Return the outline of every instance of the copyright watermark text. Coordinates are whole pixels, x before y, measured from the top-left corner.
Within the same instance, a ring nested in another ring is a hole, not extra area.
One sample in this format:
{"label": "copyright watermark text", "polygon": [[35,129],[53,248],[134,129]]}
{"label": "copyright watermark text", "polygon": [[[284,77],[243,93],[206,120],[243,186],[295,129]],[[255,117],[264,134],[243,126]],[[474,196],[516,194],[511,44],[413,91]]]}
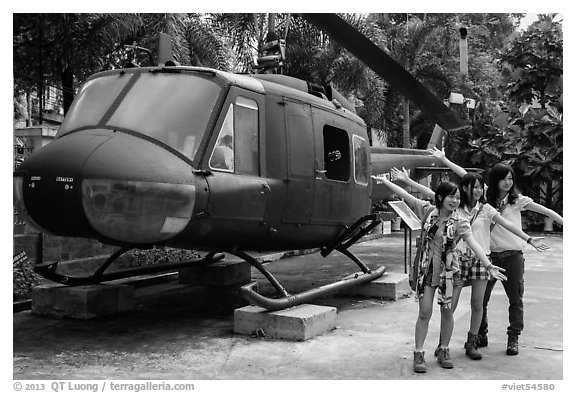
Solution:
{"label": "copyright watermark text", "polygon": [[135,382],[93,381],[95,382],[69,381],[55,381],[51,382],[47,382],[14,382],[13,386],[14,392],[42,392],[47,391],[56,393],[65,392],[91,392],[95,393],[100,392],[133,392],[137,393],[142,392],[169,391],[194,392],[194,383],[165,382],[157,381]]}

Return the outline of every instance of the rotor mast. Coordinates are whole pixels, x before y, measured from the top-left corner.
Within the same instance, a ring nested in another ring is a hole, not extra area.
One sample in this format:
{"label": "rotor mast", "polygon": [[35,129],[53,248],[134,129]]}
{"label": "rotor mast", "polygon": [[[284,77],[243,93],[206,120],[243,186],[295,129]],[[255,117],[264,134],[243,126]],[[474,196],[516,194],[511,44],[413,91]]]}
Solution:
{"label": "rotor mast", "polygon": [[[285,51],[287,28],[285,30],[285,37],[280,39],[276,33],[276,14],[271,12],[268,16],[268,30],[264,42],[258,47],[258,55],[254,60],[253,67],[257,73],[279,74],[283,74],[283,66],[285,58]],[[289,13],[285,24],[287,24],[288,26],[290,15]]]}

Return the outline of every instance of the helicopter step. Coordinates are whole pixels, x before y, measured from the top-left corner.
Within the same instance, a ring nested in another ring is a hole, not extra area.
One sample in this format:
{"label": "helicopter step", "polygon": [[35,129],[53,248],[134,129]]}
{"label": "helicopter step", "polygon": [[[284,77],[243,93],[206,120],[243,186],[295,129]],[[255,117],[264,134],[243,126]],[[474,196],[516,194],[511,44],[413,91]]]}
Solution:
{"label": "helicopter step", "polygon": [[246,306],[235,310],[234,315],[234,333],[267,338],[292,340],[295,341],[304,341],[332,330],[336,327],[337,309],[334,307],[323,306],[308,304],[303,304],[289,308],[277,311],[270,311],[257,306]]}

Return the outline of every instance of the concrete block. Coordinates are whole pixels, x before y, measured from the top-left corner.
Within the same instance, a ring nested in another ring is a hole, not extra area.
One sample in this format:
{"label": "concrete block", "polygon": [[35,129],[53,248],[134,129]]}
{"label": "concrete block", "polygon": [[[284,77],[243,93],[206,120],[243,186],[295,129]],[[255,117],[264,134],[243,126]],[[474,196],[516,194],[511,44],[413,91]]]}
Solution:
{"label": "concrete block", "polygon": [[234,332],[240,334],[251,335],[255,334],[264,336],[270,338],[276,338],[297,341],[304,341],[334,329],[336,325],[337,309],[332,307],[304,304],[283,310],[275,311],[270,311],[257,306],[246,306],[235,310],[234,315]]}
{"label": "concrete block", "polygon": [[388,272],[381,277],[370,282],[359,285],[348,290],[346,293],[368,297],[376,297],[391,300],[396,300],[411,295],[411,289],[409,283],[409,278],[407,274],[402,273]]}
{"label": "concrete block", "polygon": [[242,285],[251,282],[251,266],[248,262],[235,260],[229,261],[223,260],[212,264],[187,267],[179,270],[179,282],[184,283],[202,285],[226,286],[233,285]]}
{"label": "concrete block", "polygon": [[32,293],[31,309],[34,314],[73,318],[78,319],[90,319],[129,310],[134,307],[134,287],[129,285],[113,284],[99,284],[97,285],[91,285],[70,287],[61,285],[43,285],[33,288]]}

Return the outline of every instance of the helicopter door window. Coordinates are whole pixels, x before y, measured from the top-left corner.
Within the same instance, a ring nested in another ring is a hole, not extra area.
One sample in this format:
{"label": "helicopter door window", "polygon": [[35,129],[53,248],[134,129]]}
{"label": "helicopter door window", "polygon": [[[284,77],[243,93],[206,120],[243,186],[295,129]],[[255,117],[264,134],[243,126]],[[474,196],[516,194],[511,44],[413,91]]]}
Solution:
{"label": "helicopter door window", "polygon": [[326,172],[325,175],[328,179],[342,181],[348,181],[350,178],[350,162],[349,141],[347,131],[331,126],[324,126],[323,132],[324,144],[324,168]]}
{"label": "helicopter door window", "polygon": [[368,146],[365,139],[357,135],[353,135],[353,142],[354,164],[354,171],[355,179],[356,183],[364,185],[368,184]]}
{"label": "helicopter door window", "polygon": [[219,133],[217,142],[210,158],[209,163],[210,168],[224,171],[233,172],[234,170],[234,134],[233,121],[234,109],[232,103],[228,110]]}
{"label": "helicopter door window", "polygon": [[258,152],[258,108],[257,103],[253,100],[239,96],[236,101],[234,111],[234,121],[236,160],[236,169],[237,173],[259,175]]}

